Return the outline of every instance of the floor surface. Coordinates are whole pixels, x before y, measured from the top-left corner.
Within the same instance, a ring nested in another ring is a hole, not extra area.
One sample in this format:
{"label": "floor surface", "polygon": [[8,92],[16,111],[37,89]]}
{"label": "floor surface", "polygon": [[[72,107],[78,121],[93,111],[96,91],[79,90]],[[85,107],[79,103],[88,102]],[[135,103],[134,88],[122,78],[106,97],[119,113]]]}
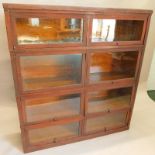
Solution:
{"label": "floor surface", "polygon": [[[62,146],[29,153],[31,155],[90,155],[131,155],[155,155],[155,102],[149,98],[145,89],[145,83],[139,85],[135,106],[131,123],[130,130],[110,135],[89,140],[83,141]],[[23,155],[22,148],[20,138],[20,132],[18,120],[18,116],[16,104],[14,97],[13,88],[4,88],[8,91],[5,92],[0,90],[0,115],[1,113],[0,122],[0,155]],[[2,87],[6,87],[6,86],[2,84]]]}

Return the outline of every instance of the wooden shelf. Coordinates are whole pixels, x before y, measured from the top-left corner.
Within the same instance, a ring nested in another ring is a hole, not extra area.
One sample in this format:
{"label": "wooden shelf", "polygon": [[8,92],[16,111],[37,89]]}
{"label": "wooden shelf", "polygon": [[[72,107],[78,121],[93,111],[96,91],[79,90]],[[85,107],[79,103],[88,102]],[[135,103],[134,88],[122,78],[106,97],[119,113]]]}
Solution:
{"label": "wooden shelf", "polygon": [[122,73],[101,73],[97,72],[99,73],[93,73],[89,74],[90,80],[90,82],[96,82],[101,81],[112,80],[121,79],[128,78],[132,77],[130,74],[121,72]]}
{"label": "wooden shelf", "polygon": [[[61,79],[56,78],[58,79],[47,77],[49,78],[38,78],[28,79],[24,80],[23,85],[24,90],[34,90],[47,88],[54,87],[69,85],[80,84],[80,81],[76,81],[69,79],[71,77],[68,77],[68,80],[66,77],[62,77]],[[58,81],[55,81],[56,80]]]}

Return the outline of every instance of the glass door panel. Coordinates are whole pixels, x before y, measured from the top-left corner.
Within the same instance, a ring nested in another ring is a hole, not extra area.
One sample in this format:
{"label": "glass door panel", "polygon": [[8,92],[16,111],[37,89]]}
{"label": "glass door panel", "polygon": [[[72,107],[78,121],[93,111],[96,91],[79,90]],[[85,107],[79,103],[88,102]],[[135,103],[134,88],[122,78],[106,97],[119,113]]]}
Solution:
{"label": "glass door panel", "polygon": [[90,55],[90,61],[89,78],[91,83],[94,82],[104,81],[111,80],[121,79],[134,77],[135,75],[136,68],[138,56],[138,52],[136,51],[131,51],[127,52],[92,52]]}
{"label": "glass door panel", "polygon": [[68,95],[54,95],[42,97],[28,98],[25,99],[25,108],[26,118],[27,122],[35,122],[39,121],[48,120],[54,119],[55,120],[59,118],[68,117],[79,116],[81,112],[80,110],[81,104],[81,95],[79,94],[70,94]]}
{"label": "glass door panel", "polygon": [[17,42],[19,45],[30,44],[54,44],[73,43],[81,43],[83,40],[83,19],[81,18],[73,18],[57,17],[57,18],[53,16],[54,17],[50,16],[50,18],[16,18],[15,23],[16,30]]}
{"label": "glass door panel", "polygon": [[65,124],[59,125],[49,126],[41,128],[32,129],[28,130],[28,133],[29,143],[33,145],[41,143],[56,143],[56,142],[61,140],[64,139],[72,137],[75,137],[79,135],[79,122],[74,122],[72,123]]}
{"label": "glass door panel", "polygon": [[88,106],[87,113],[91,113],[106,112],[128,108],[129,108],[130,104],[131,95],[132,91],[132,88],[118,88],[116,89],[102,90],[93,92],[89,92],[88,95]]}
{"label": "glass door panel", "polygon": [[21,56],[20,58],[21,72],[23,88],[25,91],[41,89],[49,88],[51,87],[64,86],[76,84],[80,84],[81,82],[82,68],[82,54],[65,54],[67,55],[61,54],[63,55],[49,55],[29,56]]}
{"label": "glass door panel", "polygon": [[140,41],[142,36],[143,31],[144,21],[142,20],[126,20],[108,19],[93,19],[92,26],[92,37],[91,41],[94,42],[105,42],[122,41]]}
{"label": "glass door panel", "polygon": [[104,131],[113,129],[118,128],[124,127],[126,124],[126,122],[127,112],[118,112],[120,113],[115,113],[102,116],[99,116],[92,118],[87,119],[86,124],[86,133],[93,132]]}

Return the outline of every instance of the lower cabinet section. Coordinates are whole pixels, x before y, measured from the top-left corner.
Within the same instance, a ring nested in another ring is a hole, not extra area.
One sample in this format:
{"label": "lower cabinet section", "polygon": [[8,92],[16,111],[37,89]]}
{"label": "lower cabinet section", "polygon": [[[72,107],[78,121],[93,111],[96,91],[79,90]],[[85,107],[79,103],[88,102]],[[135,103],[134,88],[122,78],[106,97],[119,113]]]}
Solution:
{"label": "lower cabinet section", "polygon": [[128,112],[117,112],[119,113],[114,113],[101,116],[98,116],[90,118],[87,119],[85,125],[85,132],[88,133],[96,132],[105,131],[105,132],[109,130],[115,129],[126,126],[127,122],[126,121],[128,120],[126,120]]}
{"label": "lower cabinet section", "polygon": [[62,140],[71,138],[79,136],[79,122],[73,122],[71,123],[67,123],[59,125],[53,125],[40,128],[30,129],[28,131],[28,136],[29,144],[32,145],[44,144],[51,143],[56,143]]}
{"label": "lower cabinet section", "polygon": [[24,115],[24,125],[22,128],[22,132],[26,135],[23,139],[25,152],[29,152],[45,148],[57,146],[69,143],[87,139],[99,136],[110,134],[115,132],[122,131],[128,129],[129,120],[131,115],[130,113],[131,107],[132,94],[134,87],[129,85],[125,85],[122,87],[100,87],[93,89],[93,86],[89,89],[76,89],[71,92],[71,89],[60,91],[55,92],[53,91],[42,94],[38,93],[34,94],[27,94],[21,98],[22,102],[22,106]]}
{"label": "lower cabinet section", "polygon": [[95,137],[112,133],[125,130],[128,129],[128,122],[127,118],[128,118],[129,113],[128,109],[123,111],[119,111],[110,113],[109,114],[99,115],[90,116],[75,120],[65,120],[57,121],[45,124],[37,124],[30,126],[25,126],[27,135],[26,150],[25,152],[33,151],[44,148],[48,148],[48,147],[61,145],[72,142],[78,141]]}

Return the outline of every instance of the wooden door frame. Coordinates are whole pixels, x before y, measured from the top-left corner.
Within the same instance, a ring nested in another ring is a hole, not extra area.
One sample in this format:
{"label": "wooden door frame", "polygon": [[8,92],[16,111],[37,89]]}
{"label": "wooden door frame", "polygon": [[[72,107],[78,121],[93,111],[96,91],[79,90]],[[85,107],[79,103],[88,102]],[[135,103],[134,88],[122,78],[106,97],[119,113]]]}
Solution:
{"label": "wooden door frame", "polygon": [[[12,46],[14,50],[32,49],[49,48],[58,48],[75,47],[82,47],[86,46],[87,39],[86,35],[87,31],[87,20],[86,15],[82,14],[66,13],[67,12],[58,13],[54,13],[50,12],[42,14],[41,12],[32,12],[34,13],[27,12],[23,12],[19,14],[20,13],[13,12],[11,15],[11,21],[10,23],[13,30],[12,31]],[[53,44],[24,44],[19,45],[17,42],[16,22],[16,18],[37,18],[35,17],[40,18],[49,19],[53,16],[55,17],[52,19],[67,18],[74,18],[72,17],[79,19],[83,19],[82,42],[77,43],[67,42],[62,43],[58,44],[59,43]]]}
{"label": "wooden door frame", "polygon": [[[89,25],[87,39],[88,42],[86,43],[90,46],[119,46],[124,45],[122,46],[133,45],[142,45],[144,42],[145,32],[147,24],[148,15],[136,14],[125,14],[115,13],[115,15],[110,13],[106,13],[102,15],[101,14],[97,14],[90,17],[89,21]],[[137,41],[120,41],[104,42],[93,42],[91,41],[92,37],[91,38],[92,34],[92,28],[93,18],[102,19],[108,19],[125,20],[139,20],[144,21],[144,23],[142,33],[141,39]]]}

